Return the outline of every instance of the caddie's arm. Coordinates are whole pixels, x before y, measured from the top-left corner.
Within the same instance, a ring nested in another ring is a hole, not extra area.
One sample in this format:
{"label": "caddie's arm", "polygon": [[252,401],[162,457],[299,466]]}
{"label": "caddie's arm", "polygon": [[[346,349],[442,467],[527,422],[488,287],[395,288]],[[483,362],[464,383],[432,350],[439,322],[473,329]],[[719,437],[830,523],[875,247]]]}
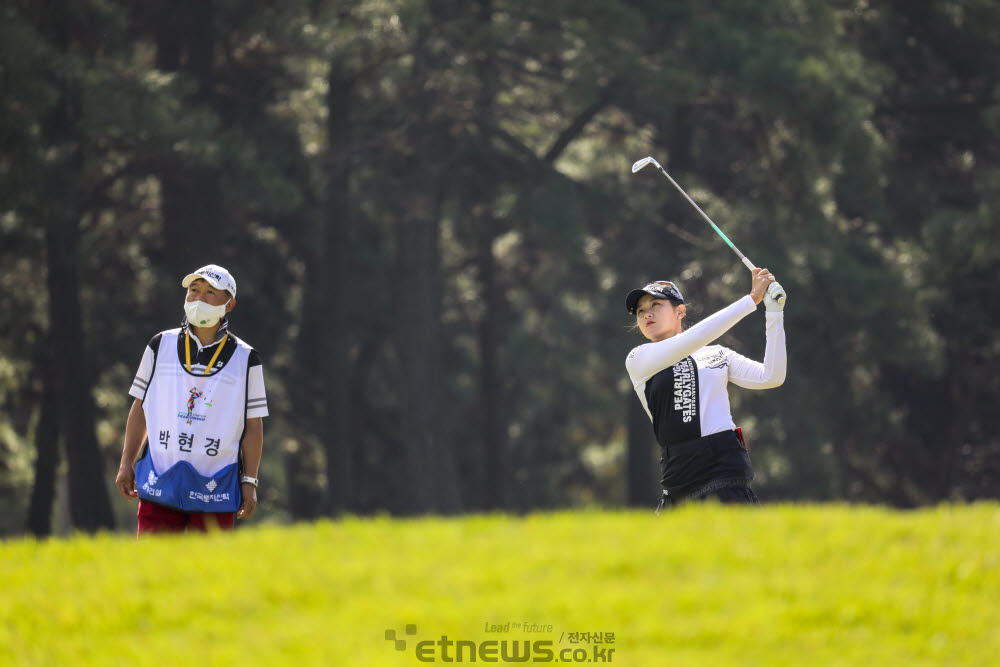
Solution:
{"label": "caddie's arm", "polygon": [[122,496],[129,500],[139,497],[135,485],[135,462],[147,433],[147,427],[141,399],[136,398],[132,403],[126,424],[123,451],[115,484]]}
{"label": "caddie's arm", "polygon": [[[263,431],[262,418],[248,418],[244,436],[241,446],[243,458],[243,474],[250,477],[257,478],[262,454],[263,442]],[[250,518],[253,514],[257,503],[257,487],[250,483],[241,483],[242,497],[243,497],[241,506],[237,513],[237,518],[242,519]]]}

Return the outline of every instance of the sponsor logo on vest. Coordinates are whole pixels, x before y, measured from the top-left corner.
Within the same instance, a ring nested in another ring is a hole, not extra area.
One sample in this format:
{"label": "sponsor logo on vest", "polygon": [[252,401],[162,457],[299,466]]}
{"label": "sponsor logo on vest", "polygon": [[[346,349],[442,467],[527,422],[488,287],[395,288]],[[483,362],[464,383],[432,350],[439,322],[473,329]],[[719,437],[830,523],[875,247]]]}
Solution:
{"label": "sponsor logo on vest", "polygon": [[[191,425],[192,421],[205,421],[206,417],[204,414],[195,414],[194,409],[198,398],[202,398],[205,394],[200,390],[194,387],[189,390],[190,392],[186,407],[187,413],[179,412],[178,416],[185,419],[187,424]],[[207,407],[212,407],[212,404],[203,400],[203,404]]]}
{"label": "sponsor logo on vest", "polygon": [[158,478],[151,469],[150,471],[147,480],[147,481],[142,488],[150,496],[158,497],[162,495],[162,489],[153,489],[152,487],[158,482]]}
{"label": "sponsor logo on vest", "polygon": [[210,479],[209,482],[205,485],[210,494],[206,494],[194,491],[189,491],[189,498],[195,500],[202,502],[225,502],[230,500],[230,493],[225,493],[215,494],[211,493],[218,487],[218,483],[214,479]]}
{"label": "sponsor logo on vest", "polygon": [[230,493],[210,494],[204,494],[199,492],[191,491],[189,493],[189,498],[195,500],[202,502],[224,502],[230,500]]}
{"label": "sponsor logo on vest", "polygon": [[674,410],[682,416],[682,423],[690,423],[696,413],[695,371],[693,358],[689,357],[674,365]]}

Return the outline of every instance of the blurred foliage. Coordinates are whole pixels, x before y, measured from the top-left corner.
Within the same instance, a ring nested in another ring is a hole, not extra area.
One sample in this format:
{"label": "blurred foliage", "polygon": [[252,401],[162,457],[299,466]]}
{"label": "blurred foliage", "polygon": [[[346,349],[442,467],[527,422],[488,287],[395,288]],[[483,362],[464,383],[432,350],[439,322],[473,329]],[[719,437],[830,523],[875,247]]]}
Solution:
{"label": "blurred foliage", "polygon": [[[741,296],[747,273],[676,192],[654,174],[627,171],[636,158],[653,154],[752,259],[776,272],[788,291],[789,378],[779,391],[733,393],[734,416],[750,435],[762,498],[863,500],[903,506],[998,495],[1000,445],[986,410],[1000,398],[994,279],[1000,260],[996,215],[1000,200],[1000,7],[986,0],[905,3],[892,0],[728,0],[722,3],[624,1],[530,3],[517,0],[354,0],[350,2],[102,1],[34,3],[5,0],[0,23],[0,138],[0,452],[1,530],[47,533],[64,510],[41,504],[69,480],[70,521],[89,529],[111,524],[94,500],[116,471],[128,402],[125,393],[146,341],[181,318],[179,276],[210,260],[231,268],[241,285],[233,329],[262,353],[272,415],[266,422],[261,517],[286,519],[387,510],[400,513],[624,503],[628,487],[650,482],[625,475],[628,400],[623,358],[637,341],[620,301],[628,288],[654,278],[677,279],[699,319]],[[761,323],[755,315],[721,341],[755,357],[762,355]],[[134,525],[129,504],[114,499],[115,525]],[[81,466],[97,458],[106,478],[102,484]]]}

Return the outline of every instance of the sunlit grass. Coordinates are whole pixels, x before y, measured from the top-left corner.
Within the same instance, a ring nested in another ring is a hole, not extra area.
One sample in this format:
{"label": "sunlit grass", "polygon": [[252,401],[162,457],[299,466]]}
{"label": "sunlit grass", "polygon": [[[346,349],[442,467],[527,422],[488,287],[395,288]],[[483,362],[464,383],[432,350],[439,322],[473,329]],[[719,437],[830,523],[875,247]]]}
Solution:
{"label": "sunlit grass", "polygon": [[[594,646],[567,642],[570,632],[614,633],[612,665],[790,665],[991,664],[1000,651],[1000,504],[978,504],[907,512],[839,506],[772,506],[754,510],[713,506],[692,507],[656,518],[651,512],[593,512],[405,520],[377,519],[243,529],[234,534],[164,538],[140,542],[125,536],[0,543],[0,664],[219,664],[416,665],[415,647],[419,641],[549,641],[553,650]],[[486,624],[551,624],[549,633],[486,632]],[[383,636],[388,628],[407,640],[406,651],[397,651]],[[417,626],[417,635],[405,637],[405,625]]]}

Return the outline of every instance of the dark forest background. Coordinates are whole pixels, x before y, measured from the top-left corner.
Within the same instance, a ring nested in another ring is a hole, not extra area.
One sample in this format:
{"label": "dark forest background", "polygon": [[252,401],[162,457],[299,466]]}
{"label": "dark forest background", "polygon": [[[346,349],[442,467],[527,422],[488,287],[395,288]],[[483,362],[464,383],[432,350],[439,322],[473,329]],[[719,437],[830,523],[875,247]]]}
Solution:
{"label": "dark forest background", "polygon": [[[133,376],[148,338],[182,319],[180,277],[207,262],[229,267],[240,285],[232,329],[262,353],[269,398],[258,522],[384,512],[407,514],[655,504],[658,451],[623,368],[626,352],[640,340],[622,306],[626,291],[651,279],[676,279],[699,319],[746,293],[750,274],[663,178],[651,170],[631,175],[630,163],[648,154],[657,158],[753,261],[774,271],[788,291],[789,380],[777,391],[732,391],[734,415],[749,436],[762,500],[874,502],[900,507],[1000,496],[998,289],[1000,254],[1000,4],[993,0],[671,0],[344,0],[145,0],[1,0],[0,70],[0,534],[131,529],[135,508],[113,492]],[[752,357],[763,355],[763,315],[742,321],[721,341]]]}

